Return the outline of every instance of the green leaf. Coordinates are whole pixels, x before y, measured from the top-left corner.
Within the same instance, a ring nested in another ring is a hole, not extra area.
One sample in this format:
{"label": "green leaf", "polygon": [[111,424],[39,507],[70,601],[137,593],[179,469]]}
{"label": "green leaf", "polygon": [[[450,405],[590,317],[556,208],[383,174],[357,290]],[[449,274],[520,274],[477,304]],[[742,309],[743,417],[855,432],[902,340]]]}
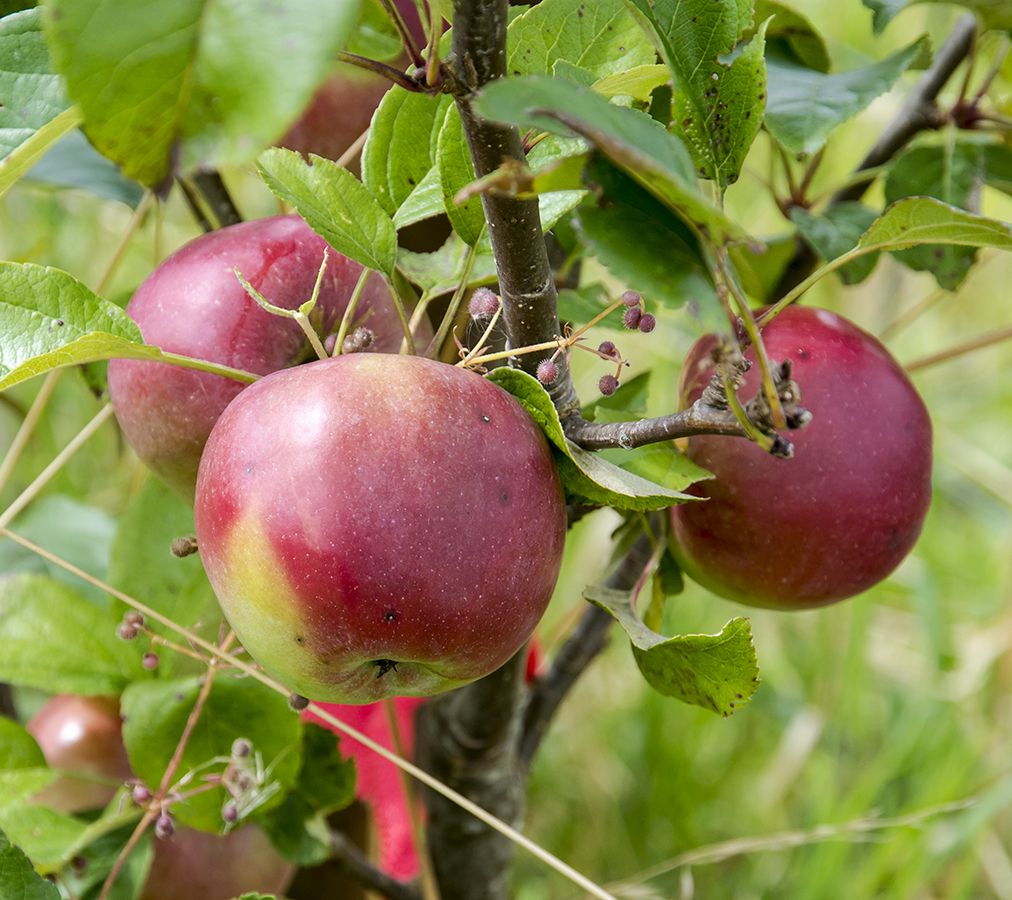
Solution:
{"label": "green leaf", "polygon": [[558,415],[548,395],[536,379],[519,370],[502,367],[492,371],[487,377],[515,397],[543,430],[548,440],[558,451],[556,458],[566,493],[594,505],[610,506],[622,510],[650,510],[666,508],[677,502],[699,499],[652,482],[624,470],[604,459],[601,455],[584,450],[571,442],[565,437]]}
{"label": "green leaf", "polygon": [[337,747],[337,741],[333,733],[319,726],[306,724],[303,737],[303,763],[295,790],[286,797],[282,805],[263,822],[273,843],[285,857],[301,866],[317,865],[331,855],[326,818],[331,813],[344,808],[355,799],[356,773],[354,759],[342,759]]}
{"label": "green leaf", "polygon": [[630,96],[641,102],[648,102],[655,89],[669,82],[670,74],[666,66],[658,64],[648,64],[636,66],[626,70],[606,76],[594,82],[591,86],[594,91],[605,97]]}
{"label": "green leaf", "polygon": [[30,9],[0,18],[0,196],[28,170],[51,145],[80,122],[78,110],[69,108],[61,78],[53,72],[41,25],[41,12],[37,9]]}
{"label": "green leaf", "polygon": [[766,110],[766,127],[774,138],[791,153],[802,155],[813,154],[823,146],[834,129],[867,107],[875,98],[891,89],[901,74],[926,55],[929,46],[927,38],[922,37],[907,47],[872,65],[840,73],[826,74],[783,59],[771,59],[767,62],[769,94]]}
{"label": "green leaf", "polygon": [[[61,494],[48,494],[33,502],[16,520],[18,534],[37,544],[45,546],[50,552],[88,572],[103,573],[108,565],[110,548],[115,530],[115,521],[107,512]],[[1,541],[0,546],[0,572],[46,574],[103,607],[108,607],[108,598],[105,593],[29,550],[11,541]]]}
{"label": "green leaf", "polygon": [[446,116],[439,133],[435,158],[439,174],[439,181],[445,210],[455,231],[466,244],[475,245],[484,231],[485,221],[483,207],[479,197],[474,197],[459,206],[454,199],[460,190],[474,181],[476,177],[467,144],[460,115],[455,107],[448,107]]}
{"label": "green leaf", "polygon": [[0,262],[0,390],[53,368],[121,355],[137,358],[155,358],[159,353],[158,349],[144,346],[139,328],[122,309],[96,295],[80,282],[62,271],[29,263]]}
{"label": "green leaf", "polygon": [[980,153],[983,159],[985,181],[990,186],[1012,196],[1012,148],[1004,144],[987,144],[980,147]]}
{"label": "green leaf", "polygon": [[680,491],[701,480],[712,477],[711,473],[695,464],[671,443],[658,443],[627,450],[617,448],[600,451],[598,455],[626,471],[671,490]]}
{"label": "green leaf", "polygon": [[80,131],[74,130],[57,142],[42,159],[25,174],[26,180],[59,188],[75,188],[87,191],[99,197],[122,202],[133,208],[137,207],[143,196],[143,189],[135,182],[126,179],[112,163],[95,151]]}
{"label": "green leaf", "polygon": [[593,164],[588,172],[588,180],[597,181],[599,186],[579,208],[575,223],[579,234],[594,255],[619,279],[637,290],[650,300],[674,309],[690,304],[702,320],[706,330],[726,330],[726,320],[711,280],[697,237],[677,216],[634,182],[606,164]]}
{"label": "green leaf", "polygon": [[[241,812],[268,809],[280,803],[284,792],[293,786],[300,766],[300,743],[302,724],[289,708],[286,699],[251,679],[219,672],[185,750],[177,774],[177,780],[198,769],[193,786],[203,782],[200,776],[222,771],[237,737],[251,741],[253,752],[247,758],[255,784],[238,798]],[[153,681],[131,685],[122,696],[121,707],[124,718],[123,736],[133,771],[148,785],[159,784],[200,692],[203,677]],[[218,786],[172,806],[181,823],[208,832],[218,832],[222,824],[222,806],[230,795]]]}
{"label": "green leaf", "polygon": [[615,392],[608,396],[600,395],[583,407],[582,414],[586,420],[605,423],[634,420],[646,416],[647,402],[652,372],[648,371],[638,374],[630,379],[623,381]]}
{"label": "green leaf", "polygon": [[597,78],[617,74],[654,61],[653,49],[621,0],[542,0],[512,21],[508,30],[508,71],[512,74],[553,74],[557,61],[565,61],[589,71]]}
{"label": "green leaf", "polygon": [[[943,145],[914,147],[901,155],[891,167],[884,186],[886,204],[910,196],[931,196],[952,205],[971,211],[979,200],[980,189],[985,179],[987,158],[979,144],[967,141],[948,141]],[[932,272],[941,287],[954,291],[964,279],[976,259],[977,249],[973,247],[926,245],[897,253],[896,258],[911,269]]]}
{"label": "green leaf", "polygon": [[[1008,31],[1012,31],[1012,10],[1006,0],[935,0],[935,2],[952,2],[976,13],[984,28]],[[862,0],[863,4],[873,12],[873,27],[875,34],[880,34],[898,13],[912,4],[916,0]]]}
{"label": "green leaf", "polygon": [[36,873],[31,862],[22,850],[12,844],[7,835],[0,831],[0,895],[7,900],[60,900],[60,894],[56,885],[44,879]]}
{"label": "green leaf", "polygon": [[773,56],[789,59],[805,67],[822,72],[829,72],[830,60],[825,41],[808,18],[796,10],[774,0],[756,0],[754,7],[754,20],[762,22],[773,16],[766,33],[766,47],[767,59]]}
{"label": "green leaf", "polygon": [[0,718],[0,770],[43,768],[47,765],[41,750],[33,738],[21,724],[11,719]]}
{"label": "green leaf", "polygon": [[[43,872],[56,869],[67,859],[67,851],[76,844],[87,827],[86,823],[73,817],[58,813],[46,807],[24,803],[0,806],[0,830],[6,833],[11,842],[22,848],[36,866]],[[0,871],[0,885],[4,876]]]}
{"label": "green leaf", "polygon": [[309,164],[298,153],[279,148],[272,148],[259,156],[258,166],[261,176],[273,193],[294,207],[312,228],[329,242],[335,249],[366,267],[392,278],[396,262],[397,240],[393,222],[370,191],[348,171],[332,161],[311,154]]}
{"label": "green leaf", "polygon": [[347,42],[345,49],[349,52],[381,61],[395,61],[402,51],[402,43],[399,35],[389,17],[377,0],[364,0],[361,5],[358,21]]}
{"label": "green leaf", "polygon": [[[169,550],[174,538],[194,534],[193,509],[158,479],[149,478],[121,516],[112,549],[108,573],[109,582],[127,594],[144,598],[145,603],[178,624],[191,628],[199,622],[216,635],[221,614],[198,554],[178,559]],[[171,633],[158,623],[149,622],[148,627],[167,636]],[[174,657],[170,655],[161,666],[163,675]]]}
{"label": "green leaf", "polygon": [[630,593],[593,585],[584,592],[586,599],[608,612],[621,624],[630,639],[634,657],[646,681],[660,693],[713,711],[726,717],[750,700],[759,684],[758,664],[748,619],[739,617],[729,621],[718,635],[693,634],[665,637],[647,627],[634,609]]}
{"label": "green leaf", "polygon": [[440,214],[444,212],[443,196],[437,166],[432,166],[426,174],[399,207],[393,218],[396,228],[400,229]]}
{"label": "green leaf", "polygon": [[[564,288],[559,292],[557,305],[560,320],[578,325],[586,323],[602,312],[607,307],[609,300],[606,288],[598,282],[575,289]],[[604,318],[597,327],[610,327],[622,328],[621,324],[615,324]]]}
{"label": "green leaf", "polygon": [[[833,259],[854,248],[863,234],[877,217],[876,211],[857,202],[843,202],[830,207],[821,215],[815,215],[799,207],[793,208],[790,213],[791,220],[796,224],[804,240],[824,259]],[[874,268],[878,258],[877,254],[869,254],[839,269],[838,273],[845,284],[856,284],[868,277]]]}
{"label": "green leaf", "polygon": [[[60,873],[61,881],[71,896],[96,900],[101,887],[130,837],[136,823],[131,822],[100,836],[74,855],[81,864],[64,867]],[[147,879],[154,854],[154,841],[149,829],[131,851],[119,873],[109,896],[111,900],[136,900]]]}
{"label": "green leaf", "polygon": [[252,13],[245,0],[180,0],[167,4],[158,0],[51,0],[46,18],[50,48],[70,94],[84,115],[86,132],[99,151],[122,167],[126,175],[152,187],[165,183],[178,166],[186,172],[200,165],[246,164],[283,133],[327,75],[335,56],[357,20],[359,0],[322,4],[314,0],[264,0]]}
{"label": "green leaf", "polygon": [[426,94],[410,92],[395,86],[386,92],[374,115],[362,156],[362,180],[388,214],[393,216],[431,170],[433,161],[430,139],[437,122],[441,122],[447,108],[451,102],[448,97],[434,98]]}
{"label": "green leaf", "polygon": [[101,609],[63,585],[43,576],[24,574],[0,579],[0,679],[16,685],[31,687],[54,693],[117,694],[133,681],[149,677],[141,666],[141,654],[137,647],[116,638],[117,615]]}
{"label": "green leaf", "polygon": [[485,117],[529,128],[536,128],[564,134],[576,133],[594,144],[600,152],[661,201],[718,243],[747,237],[742,229],[725,217],[722,211],[699,193],[691,159],[683,144],[645,113],[613,105],[590,89],[567,81],[542,77],[500,79],[484,88],[477,101],[477,109]]}
{"label": "green leaf", "polygon": [[939,243],[976,247],[993,247],[1008,251],[1012,250],[1012,228],[1008,223],[969,213],[929,197],[914,197],[900,200],[890,205],[865,233],[857,246],[863,252],[879,249],[886,250],[903,249],[921,244]]}
{"label": "green leaf", "polygon": [[730,248],[730,256],[746,294],[757,301],[772,301],[779,298],[772,296],[783,274],[793,258],[796,248],[796,235],[792,232],[768,238],[763,238],[761,243],[736,244]]}
{"label": "green leaf", "polygon": [[[453,291],[463,279],[469,248],[456,234],[452,234],[440,249],[431,253],[417,253],[401,249],[398,256],[398,266],[409,279],[422,289],[422,299],[430,299]],[[467,282],[468,288],[494,282],[496,278],[496,268],[489,243],[484,241],[478,245]]]}
{"label": "green leaf", "polygon": [[766,72],[763,58],[766,22],[742,45],[738,45],[752,24],[751,4],[732,0],[628,0],[652,37],[675,79],[673,106],[675,128],[684,136],[700,175],[716,180],[722,188],[736,180],[745,156],[761,125],[766,91]]}

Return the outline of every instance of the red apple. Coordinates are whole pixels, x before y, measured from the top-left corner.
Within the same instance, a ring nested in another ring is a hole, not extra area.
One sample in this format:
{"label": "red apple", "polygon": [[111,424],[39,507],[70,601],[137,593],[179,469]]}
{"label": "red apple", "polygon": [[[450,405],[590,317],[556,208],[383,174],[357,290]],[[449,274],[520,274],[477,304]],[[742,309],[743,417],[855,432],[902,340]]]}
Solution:
{"label": "red apple", "polygon": [[[243,222],[197,238],[173,254],[141,284],[127,308],[147,341],[169,351],[263,374],[316,358],[303,332],[295,322],[264,311],[248,296],[232,270],[237,268],[265,298],[278,307],[295,308],[310,298],[327,243],[295,215]],[[227,378],[167,364],[117,359],[109,364],[109,390],[118,421],[131,446],[152,470],[187,499],[192,499],[200,453],[216,419],[245,385]],[[312,319],[321,333],[327,334],[339,324],[362,267],[329,248],[327,267]],[[373,350],[397,352],[403,332],[387,287],[378,276],[371,277],[361,298],[354,319],[374,332]]]}
{"label": "red apple", "polygon": [[348,64],[338,64],[332,76],[319,87],[300,117],[277,144],[306,155],[310,153],[337,161],[369,126],[376,107],[393,82],[381,76]]}
{"label": "red apple", "polygon": [[117,790],[132,774],[122,740],[118,701],[116,697],[94,696],[58,695],[47,701],[25,726],[38,743],[49,766],[72,774],[61,775],[35,796],[35,801],[61,812],[72,813],[105,807]]}
{"label": "red apple", "polygon": [[356,354],[278,372],[249,387],[225,411],[211,435],[201,463],[195,507],[197,536],[204,564],[226,616],[253,658],[290,688],[313,699],[363,704],[396,695],[428,696],[467,683],[497,669],[529,639],[551,595],[558,574],[566,526],[563,493],[545,437],[513,397],[472,372],[417,357]]}
{"label": "red apple", "polygon": [[139,900],[231,900],[246,892],[256,892],[281,895],[290,884],[296,868],[279,855],[264,832],[257,825],[246,825],[226,835],[213,835],[189,829],[179,829],[169,838],[156,841],[154,859]]}
{"label": "red apple", "polygon": [[[812,608],[856,595],[884,579],[907,555],[919,535],[930,502],[931,426],[926,408],[904,371],[879,341],[838,315],[819,309],[790,306],[761,331],[771,360],[790,360],[806,407],[813,415],[809,426],[790,435],[796,449],[792,460],[775,459],[747,440],[716,436],[692,437],[688,443],[688,456],[717,477],[696,485],[692,491],[708,501],[673,507],[671,516],[676,554],[689,576],[716,593],[749,605],[783,609]],[[691,349],[682,373],[681,394],[685,405],[697,399],[713,373],[714,338],[704,338]],[[759,390],[758,368],[754,366],[745,379],[745,397]]]}

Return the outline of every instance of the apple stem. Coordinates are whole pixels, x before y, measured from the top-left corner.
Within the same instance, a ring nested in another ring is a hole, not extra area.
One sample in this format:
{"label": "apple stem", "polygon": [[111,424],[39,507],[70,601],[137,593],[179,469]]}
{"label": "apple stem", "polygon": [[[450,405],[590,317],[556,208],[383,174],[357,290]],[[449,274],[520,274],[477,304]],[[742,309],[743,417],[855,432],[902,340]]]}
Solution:
{"label": "apple stem", "polygon": [[404,337],[400,352],[415,356],[417,352],[410,323],[402,300],[392,280],[384,277],[391,299],[393,303],[403,332]]}

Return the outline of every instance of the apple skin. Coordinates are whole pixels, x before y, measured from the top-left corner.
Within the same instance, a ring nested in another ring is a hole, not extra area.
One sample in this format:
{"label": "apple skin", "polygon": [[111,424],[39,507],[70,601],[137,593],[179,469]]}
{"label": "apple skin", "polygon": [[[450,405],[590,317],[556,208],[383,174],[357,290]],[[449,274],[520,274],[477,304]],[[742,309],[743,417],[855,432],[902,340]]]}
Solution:
{"label": "apple skin", "polygon": [[197,537],[205,568],[228,620],[253,658],[290,688],[312,699],[359,705],[398,695],[427,696],[465,684],[496,670],[530,638],[550,598],[560,566],[567,520],[561,486],[545,437],[513,397],[474,373],[422,358],[357,354],[313,363],[270,375],[247,389],[225,411],[211,435],[201,462],[195,507]]}
{"label": "apple skin", "polygon": [[[338,327],[362,267],[332,249],[296,215],[243,222],[196,238],[168,258],[140,285],[126,309],[141,329],[145,341],[172,352],[216,362],[262,375],[316,357],[298,323],[266,312],[248,296],[232,270],[236,267],[268,301],[283,308],[294,309],[310,298],[326,247],[329,260],[312,320],[323,334]],[[153,471],[187,500],[192,500],[200,454],[218,416],[245,385],[231,379],[163,363],[118,359],[110,362],[108,374],[110,395],[120,426],[135,452]],[[397,352],[403,333],[386,285],[377,275],[368,281],[356,311],[355,321],[367,325],[376,335],[371,350]]]}
{"label": "apple skin", "polygon": [[153,862],[139,900],[231,900],[246,892],[256,892],[282,895],[295,875],[295,867],[279,855],[264,832],[257,825],[246,825],[226,835],[214,835],[183,828],[179,829],[168,839],[156,841]]}
{"label": "apple skin", "polygon": [[[821,309],[791,306],[761,331],[771,361],[791,360],[802,403],[812,414],[810,425],[789,435],[796,449],[792,460],[775,459],[747,440],[703,435],[688,440],[688,457],[714,474],[716,479],[698,483],[691,490],[708,501],[677,506],[671,510],[675,553],[687,574],[718,595],[749,605],[787,610],[817,607],[859,594],[884,579],[907,556],[921,530],[931,496],[932,432],[928,411],[904,371],[879,341],[838,315]],[[711,354],[717,343],[711,335],[691,349],[682,372],[680,394],[684,406],[698,398],[713,372]],[[746,376],[743,396],[751,396],[760,388],[757,365]],[[745,355],[755,363],[751,348]]]}
{"label": "apple skin", "polygon": [[35,739],[50,767],[90,777],[60,776],[36,795],[34,801],[63,813],[74,813],[104,807],[114,796],[118,787],[133,775],[122,741],[118,699],[114,697],[98,696],[57,695],[46,702],[27,724],[26,728]]}

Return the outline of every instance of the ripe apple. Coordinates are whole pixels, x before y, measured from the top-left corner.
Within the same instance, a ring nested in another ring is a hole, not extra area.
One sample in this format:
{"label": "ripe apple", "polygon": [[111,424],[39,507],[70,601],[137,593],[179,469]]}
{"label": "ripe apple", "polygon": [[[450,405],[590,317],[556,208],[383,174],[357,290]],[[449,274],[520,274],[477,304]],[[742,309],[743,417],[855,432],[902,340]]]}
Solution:
{"label": "ripe apple", "polygon": [[[750,605],[781,609],[801,609],[825,605],[860,593],[884,579],[907,555],[919,535],[930,501],[931,425],[927,410],[904,371],[879,341],[842,317],[825,310],[792,306],[781,313],[761,331],[769,356],[777,362],[789,359],[806,408],[813,414],[809,426],[790,435],[796,451],[791,461],[774,458],[749,441],[717,436],[695,436],[688,441],[688,456],[716,476],[693,487],[707,502],[679,505],[670,511],[676,555],[690,577],[720,595]],[[697,400],[713,373],[714,338],[704,338],[691,349],[683,369],[680,392],[685,405]],[[749,396],[760,388],[756,366],[746,376],[744,395]]]}
{"label": "ripe apple", "polygon": [[264,832],[257,825],[246,825],[226,835],[212,835],[185,828],[179,829],[169,838],[155,841],[155,853],[150,870],[139,900],[232,900],[247,891],[282,895],[295,874],[295,867],[279,855]]}
{"label": "ripe apple", "polygon": [[544,436],[512,396],[474,373],[418,357],[355,354],[278,372],[252,385],[229,406],[213,430],[201,462],[195,506],[197,536],[204,565],[227,618],[252,657],[292,689],[313,699],[364,704],[396,695],[428,696],[470,682],[498,668],[528,640],[544,611],[558,575],[566,527],[563,491]]}
{"label": "ripe apple", "polygon": [[116,697],[96,696],[57,695],[46,702],[27,724],[27,729],[37,742],[50,767],[75,774],[62,775],[34,796],[35,801],[61,812],[72,813],[105,807],[117,790],[132,774],[122,740],[118,701]]}
{"label": "ripe apple", "polygon": [[[295,215],[243,222],[197,238],[173,254],[142,283],[126,308],[147,341],[169,351],[263,374],[316,358],[297,322],[265,312],[250,298],[233,273],[237,268],[265,298],[278,307],[295,308],[310,298],[327,243]],[[150,468],[186,499],[192,499],[200,454],[217,417],[245,385],[224,377],[162,363],[117,359],[109,364],[109,390],[118,421],[129,443]],[[362,267],[331,248],[313,320],[321,334],[327,334],[339,324]],[[388,289],[378,276],[371,277],[356,309],[356,320],[375,333],[371,350],[397,352],[403,335]]]}

